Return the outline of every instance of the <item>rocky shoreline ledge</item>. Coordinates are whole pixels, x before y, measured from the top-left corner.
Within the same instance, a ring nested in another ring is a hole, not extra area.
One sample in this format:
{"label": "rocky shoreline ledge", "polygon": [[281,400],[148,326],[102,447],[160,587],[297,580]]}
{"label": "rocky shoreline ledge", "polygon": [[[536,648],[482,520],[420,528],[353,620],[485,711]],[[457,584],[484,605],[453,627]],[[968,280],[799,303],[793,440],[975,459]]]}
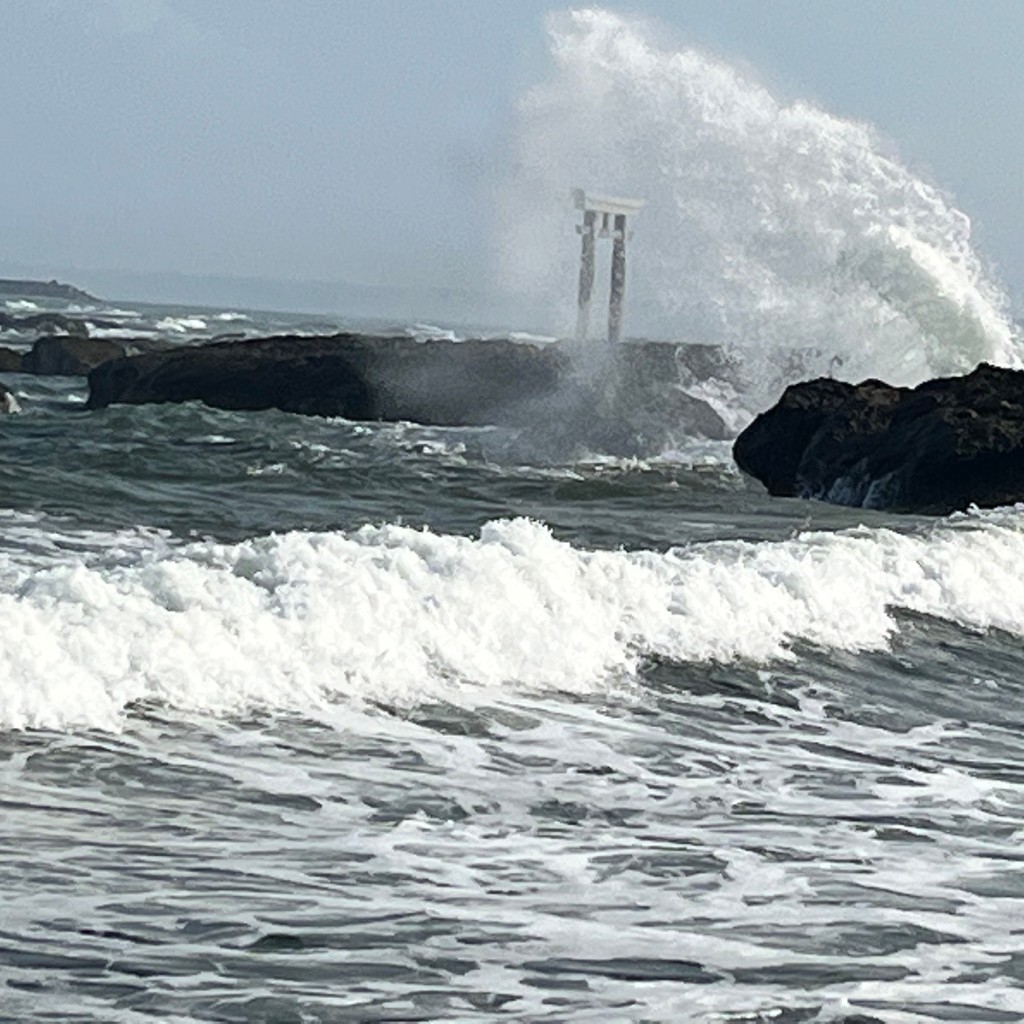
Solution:
{"label": "rocky shoreline ledge", "polygon": [[116,403],[135,404],[200,400],[213,407],[229,409],[269,409],[358,420],[412,421],[428,425],[457,426],[509,425],[527,427],[554,420],[588,427],[587,434],[610,444],[617,429],[623,436],[614,446],[627,446],[626,433],[647,435],[668,425],[679,431],[720,439],[730,436],[725,423],[710,405],[686,393],[678,384],[681,367],[698,380],[726,370],[721,352],[708,346],[684,346],[656,343],[626,344],[611,353],[605,365],[591,375],[577,371],[567,351],[559,345],[537,345],[500,339],[459,341],[341,334],[317,337],[285,336],[213,343],[118,358],[99,364],[89,374],[88,410]]}

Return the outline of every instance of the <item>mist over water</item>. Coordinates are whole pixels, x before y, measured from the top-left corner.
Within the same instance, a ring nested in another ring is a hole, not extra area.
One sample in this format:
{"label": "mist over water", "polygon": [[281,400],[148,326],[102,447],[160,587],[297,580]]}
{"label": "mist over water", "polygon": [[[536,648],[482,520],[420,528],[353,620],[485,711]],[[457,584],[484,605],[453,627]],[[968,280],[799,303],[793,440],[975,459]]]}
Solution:
{"label": "mist over water", "polygon": [[[1020,366],[1020,347],[1001,290],[987,275],[971,244],[971,222],[941,190],[915,176],[891,154],[871,126],[841,119],[805,102],[782,103],[746,72],[698,50],[660,48],[646,26],[609,12],[586,8],[548,18],[552,73],[520,102],[516,160],[502,196],[501,260],[506,283],[540,298],[561,330],[569,332],[574,314],[578,250],[569,195],[572,187],[647,199],[647,208],[634,220],[626,312],[627,335],[726,345],[738,358],[746,379],[744,406],[763,409],[787,382],[826,372],[854,381],[871,376],[911,385],[931,376],[969,371],[981,361]],[[598,279],[606,288],[607,264],[599,262]]]}

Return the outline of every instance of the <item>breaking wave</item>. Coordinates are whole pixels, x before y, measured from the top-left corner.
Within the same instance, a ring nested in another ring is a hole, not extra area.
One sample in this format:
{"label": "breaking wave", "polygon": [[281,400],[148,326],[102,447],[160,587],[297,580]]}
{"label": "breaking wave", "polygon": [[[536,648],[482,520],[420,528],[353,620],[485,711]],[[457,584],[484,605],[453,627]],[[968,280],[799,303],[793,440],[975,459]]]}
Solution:
{"label": "breaking wave", "polygon": [[55,542],[30,524],[20,527],[21,547],[0,551],[0,612],[6,626],[0,648],[0,727],[119,728],[131,707],[142,701],[213,715],[263,707],[310,713],[340,700],[455,700],[517,689],[587,692],[632,680],[645,659],[766,662],[789,657],[795,642],[851,650],[882,649],[898,626],[891,609],[905,608],[977,629],[996,627],[1024,636],[1024,598],[1016,569],[1024,558],[1024,517],[1018,509],[948,520],[911,535],[867,527],[839,533],[809,533],[779,542],[715,542],[659,552],[586,551],[557,540],[544,525],[525,519],[490,522],[476,540],[390,525],[343,533],[289,532],[230,545],[207,542],[180,545],[148,536],[94,535]]}

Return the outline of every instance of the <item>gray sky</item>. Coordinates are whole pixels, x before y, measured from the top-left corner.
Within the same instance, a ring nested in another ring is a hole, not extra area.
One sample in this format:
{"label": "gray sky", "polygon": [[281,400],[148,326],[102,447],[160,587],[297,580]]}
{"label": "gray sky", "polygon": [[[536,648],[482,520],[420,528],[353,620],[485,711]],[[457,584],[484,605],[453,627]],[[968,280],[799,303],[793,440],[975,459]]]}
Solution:
{"label": "gray sky", "polygon": [[[74,273],[86,285],[91,271],[158,272],[485,289],[489,283],[490,191],[510,156],[516,98],[547,73],[544,14],[560,5],[526,0],[0,0],[5,45],[0,74],[4,116],[0,164],[0,272]],[[974,222],[977,245],[1018,301],[1024,296],[1024,194],[1019,167],[1024,147],[1024,4],[1014,0],[811,0],[641,1],[603,6],[656,18],[678,40],[744,63],[784,99],[807,98],[839,116],[871,121],[892,142],[905,161],[951,192]]]}

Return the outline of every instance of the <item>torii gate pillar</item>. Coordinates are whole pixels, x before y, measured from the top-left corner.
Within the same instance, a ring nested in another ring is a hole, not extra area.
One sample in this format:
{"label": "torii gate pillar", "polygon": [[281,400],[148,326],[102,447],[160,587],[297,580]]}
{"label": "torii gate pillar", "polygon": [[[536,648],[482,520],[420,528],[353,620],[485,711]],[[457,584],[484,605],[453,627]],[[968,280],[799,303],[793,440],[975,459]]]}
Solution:
{"label": "torii gate pillar", "polygon": [[646,203],[642,200],[618,198],[586,194],[581,188],[573,192],[575,207],[583,212],[583,223],[576,227],[581,236],[581,253],[576,340],[582,344],[587,337],[595,271],[595,238],[612,238],[611,280],[609,302],[608,340],[613,346],[621,341],[626,271],[626,241],[630,236],[626,219],[639,212]]}

